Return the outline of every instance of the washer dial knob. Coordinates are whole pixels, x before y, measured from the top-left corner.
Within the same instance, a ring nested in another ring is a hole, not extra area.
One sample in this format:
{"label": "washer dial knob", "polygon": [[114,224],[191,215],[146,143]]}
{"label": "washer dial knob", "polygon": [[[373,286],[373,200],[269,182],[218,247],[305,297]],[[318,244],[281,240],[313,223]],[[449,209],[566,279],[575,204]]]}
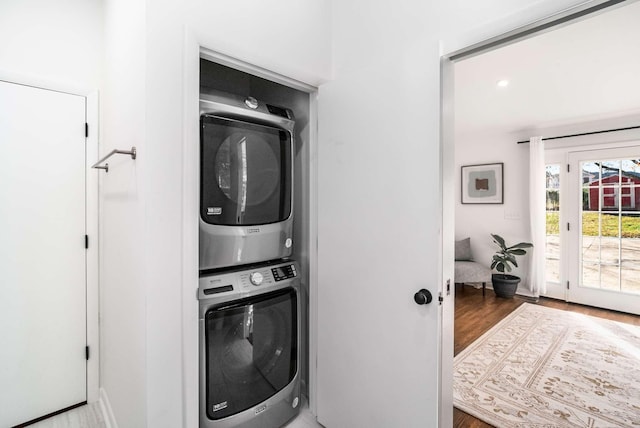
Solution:
{"label": "washer dial knob", "polygon": [[250,274],[250,281],[253,285],[257,286],[261,285],[264,279],[264,276],[259,272],[254,272]]}

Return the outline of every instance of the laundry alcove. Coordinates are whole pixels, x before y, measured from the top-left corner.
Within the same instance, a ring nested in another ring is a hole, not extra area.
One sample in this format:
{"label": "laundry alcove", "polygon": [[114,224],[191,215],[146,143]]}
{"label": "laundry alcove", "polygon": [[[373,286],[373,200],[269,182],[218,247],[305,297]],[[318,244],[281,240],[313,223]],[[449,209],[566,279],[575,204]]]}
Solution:
{"label": "laundry alcove", "polygon": [[309,87],[307,92],[278,83],[221,63],[216,56],[203,51],[200,60],[200,75],[199,90],[201,94],[216,93],[222,92],[242,97],[252,97],[262,102],[291,109],[295,118],[294,139],[293,214],[294,212],[292,259],[298,262],[300,268],[301,286],[302,331],[301,340],[302,354],[300,367],[303,394],[308,395],[309,372],[308,362],[309,358],[309,287],[310,263],[309,254],[310,238],[311,192],[310,165],[312,153],[311,134],[312,95],[308,93],[314,89]]}

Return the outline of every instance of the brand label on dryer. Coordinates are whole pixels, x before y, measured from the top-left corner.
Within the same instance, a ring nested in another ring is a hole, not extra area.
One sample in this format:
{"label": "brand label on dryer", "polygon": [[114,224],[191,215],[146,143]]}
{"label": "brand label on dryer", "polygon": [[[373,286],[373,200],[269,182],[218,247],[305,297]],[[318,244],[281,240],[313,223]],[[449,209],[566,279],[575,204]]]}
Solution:
{"label": "brand label on dryer", "polygon": [[222,207],[208,207],[207,210],[207,215],[221,215],[222,213]]}
{"label": "brand label on dryer", "polygon": [[259,233],[260,231],[260,229],[258,228],[248,228],[247,231],[247,233]]}
{"label": "brand label on dryer", "polygon": [[266,410],[267,410],[267,404],[260,406],[255,409],[255,413],[256,415],[265,411]]}
{"label": "brand label on dryer", "polygon": [[228,407],[228,403],[229,402],[226,401],[216,404],[213,405],[213,412],[216,412],[224,409]]}

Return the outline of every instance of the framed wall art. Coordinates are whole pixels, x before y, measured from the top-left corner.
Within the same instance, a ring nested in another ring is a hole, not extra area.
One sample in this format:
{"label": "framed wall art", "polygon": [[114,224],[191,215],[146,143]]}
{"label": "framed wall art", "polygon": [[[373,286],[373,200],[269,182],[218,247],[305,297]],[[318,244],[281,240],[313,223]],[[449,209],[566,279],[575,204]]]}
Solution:
{"label": "framed wall art", "polygon": [[461,167],[461,200],[462,204],[503,204],[504,189],[503,186],[503,163],[491,163],[493,164],[469,165]]}

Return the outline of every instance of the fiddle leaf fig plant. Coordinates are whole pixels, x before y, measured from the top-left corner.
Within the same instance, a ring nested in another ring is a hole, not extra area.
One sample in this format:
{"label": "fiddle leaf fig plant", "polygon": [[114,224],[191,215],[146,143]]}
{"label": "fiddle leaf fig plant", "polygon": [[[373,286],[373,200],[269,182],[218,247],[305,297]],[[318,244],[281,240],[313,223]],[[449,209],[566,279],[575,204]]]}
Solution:
{"label": "fiddle leaf fig plant", "polygon": [[503,275],[507,272],[511,272],[513,267],[517,267],[518,265],[516,260],[516,256],[526,255],[526,248],[532,248],[533,244],[525,242],[521,242],[512,246],[507,246],[504,239],[500,236],[496,234],[491,234],[495,244],[501,249],[493,255],[491,269],[495,269]]}

